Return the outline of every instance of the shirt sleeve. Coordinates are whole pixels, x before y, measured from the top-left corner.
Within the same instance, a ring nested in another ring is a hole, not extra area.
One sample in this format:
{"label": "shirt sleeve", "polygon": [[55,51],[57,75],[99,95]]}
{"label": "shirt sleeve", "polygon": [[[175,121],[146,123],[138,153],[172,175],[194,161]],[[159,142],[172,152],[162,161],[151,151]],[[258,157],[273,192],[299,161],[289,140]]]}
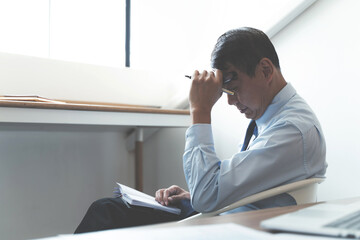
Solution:
{"label": "shirt sleeve", "polygon": [[197,124],[190,127],[186,133],[186,142],[183,162],[185,177],[190,191],[192,204],[195,210],[202,212],[208,212],[216,210],[226,206],[242,198],[267,189],[290,182],[310,177],[316,170],[308,170],[308,162],[304,155],[305,147],[304,138],[310,138],[306,145],[315,148],[321,145],[319,136],[315,127],[307,133],[303,133],[293,125],[285,122],[273,127],[271,131],[261,133],[249,146],[249,150],[235,154],[231,159],[221,160],[216,156],[212,135],[211,124]]}

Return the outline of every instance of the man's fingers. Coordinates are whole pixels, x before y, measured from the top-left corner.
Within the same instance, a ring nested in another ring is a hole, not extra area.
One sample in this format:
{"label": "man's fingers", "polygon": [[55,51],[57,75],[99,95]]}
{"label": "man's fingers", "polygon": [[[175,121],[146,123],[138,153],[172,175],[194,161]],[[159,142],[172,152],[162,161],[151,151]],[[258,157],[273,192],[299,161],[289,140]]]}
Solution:
{"label": "man's fingers", "polygon": [[172,186],[166,189],[159,189],[155,194],[155,200],[159,202],[160,204],[164,205],[168,205],[172,203],[175,203],[180,200],[183,199],[187,198],[190,199],[189,194],[188,192],[176,185],[172,185]]}
{"label": "man's fingers", "polygon": [[155,196],[155,200],[159,202],[159,203],[163,205],[168,205],[169,203],[169,199],[168,201],[169,196],[176,194],[178,190],[177,189],[178,187],[174,185],[166,189],[160,189],[156,191]]}
{"label": "man's fingers", "polygon": [[201,79],[206,79],[208,75],[208,72],[205,70],[204,69],[201,75]]}
{"label": "man's fingers", "polygon": [[180,201],[186,199],[190,200],[190,194],[187,192],[185,191],[179,194],[170,196],[168,199],[168,200],[171,204],[175,204]]}
{"label": "man's fingers", "polygon": [[160,190],[156,191],[155,198],[155,200],[159,202],[160,204],[164,205],[163,194],[163,193],[165,189],[158,189]]}
{"label": "man's fingers", "polygon": [[167,204],[168,206],[168,198],[171,193],[169,190],[170,189],[166,189],[164,192],[163,196],[163,200],[166,206]]}
{"label": "man's fingers", "polygon": [[163,198],[165,205],[168,205],[169,203],[169,197],[177,194],[180,188],[178,186],[174,185],[164,190]]}
{"label": "man's fingers", "polygon": [[168,201],[173,204],[179,201],[180,199],[181,201],[181,195],[174,195],[170,197],[169,196]]}
{"label": "man's fingers", "polygon": [[222,84],[224,83],[222,83],[223,79],[223,74],[221,70],[217,69],[215,72],[216,80]]}
{"label": "man's fingers", "polygon": [[173,185],[171,186],[166,190],[170,190],[168,191],[172,194],[170,195],[175,194],[176,194],[180,192],[181,192],[182,189],[178,186],[177,185]]}
{"label": "man's fingers", "polygon": [[192,79],[194,79],[200,75],[199,71],[197,70],[195,70],[192,76]]}
{"label": "man's fingers", "polygon": [[197,81],[204,82],[208,81],[210,80],[214,78],[215,78],[215,73],[212,71],[203,70],[203,72],[199,75],[198,79],[200,79]]}

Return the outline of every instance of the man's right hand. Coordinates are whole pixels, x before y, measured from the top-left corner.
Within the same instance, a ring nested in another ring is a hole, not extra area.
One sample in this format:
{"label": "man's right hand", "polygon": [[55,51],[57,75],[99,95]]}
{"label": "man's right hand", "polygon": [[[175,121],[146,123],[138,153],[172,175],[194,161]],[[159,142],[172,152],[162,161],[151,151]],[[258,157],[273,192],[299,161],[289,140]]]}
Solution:
{"label": "man's right hand", "polygon": [[175,204],[181,200],[186,199],[190,199],[190,193],[183,189],[178,186],[174,185],[170,187],[165,189],[160,189],[156,191],[155,196],[155,200],[159,202],[161,204],[166,206]]}
{"label": "man's right hand", "polygon": [[215,73],[211,71],[203,71],[201,74],[196,70],[192,76],[192,83],[189,95],[190,110],[193,124],[200,123],[211,123],[211,110],[214,105],[222,95],[222,72],[217,69]]}

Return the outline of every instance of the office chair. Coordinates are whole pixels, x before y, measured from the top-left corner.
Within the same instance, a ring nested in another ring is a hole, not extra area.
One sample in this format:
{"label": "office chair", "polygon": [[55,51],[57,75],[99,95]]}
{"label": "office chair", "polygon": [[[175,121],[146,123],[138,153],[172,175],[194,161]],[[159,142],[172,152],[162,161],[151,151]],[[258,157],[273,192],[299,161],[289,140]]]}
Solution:
{"label": "office chair", "polygon": [[200,213],[182,220],[178,222],[182,222],[187,221],[192,219],[216,216],[220,214],[245,205],[274,196],[284,193],[287,193],[293,197],[296,201],[297,205],[302,204],[309,203],[317,201],[317,185],[324,181],[324,178],[311,178],[287,184],[270,189],[257,193],[239,200],[236,202],[218,210],[212,212],[206,213]]}

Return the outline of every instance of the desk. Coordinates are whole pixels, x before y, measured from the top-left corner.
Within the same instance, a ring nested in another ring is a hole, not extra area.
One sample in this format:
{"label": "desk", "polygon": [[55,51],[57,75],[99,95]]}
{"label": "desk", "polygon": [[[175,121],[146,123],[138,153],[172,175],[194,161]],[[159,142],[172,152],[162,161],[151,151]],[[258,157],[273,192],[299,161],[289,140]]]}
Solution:
{"label": "desk", "polygon": [[[63,103],[15,101],[10,101],[0,100],[0,125],[11,124],[49,124],[72,125],[103,126],[119,126],[128,129],[130,139],[135,139],[136,143],[135,148],[135,160],[136,158],[135,168],[136,188],[142,190],[143,185],[142,182],[142,143],[148,127],[154,127],[158,128],[165,127],[187,127],[190,125],[189,110],[172,110],[139,106],[119,104],[94,103],[82,102],[71,102],[67,101]],[[137,132],[130,131],[137,128]]]}
{"label": "desk", "polygon": [[117,104],[101,104],[81,102],[67,102],[63,104],[36,102],[6,101],[0,101],[0,123],[25,123],[56,124],[92,125],[123,126],[127,126],[134,127],[138,126],[143,127],[186,127],[190,125],[189,110],[174,110],[127,105]]}

